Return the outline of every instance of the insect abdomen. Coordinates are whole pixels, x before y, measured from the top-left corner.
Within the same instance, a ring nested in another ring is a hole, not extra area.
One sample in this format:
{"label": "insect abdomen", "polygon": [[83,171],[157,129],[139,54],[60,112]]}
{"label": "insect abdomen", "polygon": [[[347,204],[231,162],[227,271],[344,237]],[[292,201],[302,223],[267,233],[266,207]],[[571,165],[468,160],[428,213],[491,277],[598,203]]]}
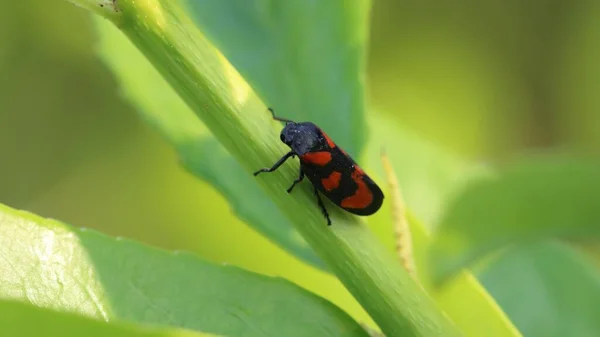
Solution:
{"label": "insect abdomen", "polygon": [[383,199],[383,193],[379,188],[350,157],[338,148],[325,151],[313,152],[301,156],[301,160],[302,168],[307,177],[311,180],[318,190],[335,204],[351,213],[359,215],[369,215],[375,213],[381,206]]}

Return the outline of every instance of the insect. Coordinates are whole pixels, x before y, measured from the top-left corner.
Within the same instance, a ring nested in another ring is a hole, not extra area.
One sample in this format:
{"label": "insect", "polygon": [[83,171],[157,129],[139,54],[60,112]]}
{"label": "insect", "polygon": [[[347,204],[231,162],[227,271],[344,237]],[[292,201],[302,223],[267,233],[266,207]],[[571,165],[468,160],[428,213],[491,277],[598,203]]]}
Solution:
{"label": "insect", "polygon": [[327,221],[328,226],[332,224],[329,214],[319,194],[319,191],[338,206],[351,213],[363,216],[370,215],[376,212],[382,204],[384,197],[383,193],[377,185],[355,162],[346,152],[335,144],[321,129],[311,122],[301,122],[297,123],[291,120],[277,117],[270,107],[269,109],[274,119],[286,123],[281,132],[280,138],[282,142],[289,146],[291,150],[278,160],[272,167],[260,169],[254,173],[255,177],[262,172],[272,172],[278,169],[287,159],[298,156],[300,161],[300,168],[298,177],[286,191],[290,194],[295,186],[306,177],[312,182],[318,205]]}

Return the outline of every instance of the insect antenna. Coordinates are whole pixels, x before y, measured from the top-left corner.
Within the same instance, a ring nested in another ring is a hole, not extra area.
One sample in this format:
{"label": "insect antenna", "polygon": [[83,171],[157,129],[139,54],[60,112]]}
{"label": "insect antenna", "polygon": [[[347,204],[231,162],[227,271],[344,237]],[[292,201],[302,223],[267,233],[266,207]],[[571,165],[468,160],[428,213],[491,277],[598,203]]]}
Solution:
{"label": "insect antenna", "polygon": [[274,120],[281,121],[287,123],[295,123],[292,120],[279,117],[276,116],[274,111],[273,109],[269,107],[268,109],[271,113]]}

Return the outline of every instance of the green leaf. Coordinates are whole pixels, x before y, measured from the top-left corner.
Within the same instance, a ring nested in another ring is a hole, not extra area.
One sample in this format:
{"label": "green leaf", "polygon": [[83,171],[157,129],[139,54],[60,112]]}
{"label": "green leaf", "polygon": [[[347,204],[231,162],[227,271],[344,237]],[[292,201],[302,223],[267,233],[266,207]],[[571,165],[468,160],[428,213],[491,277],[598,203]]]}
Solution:
{"label": "green leaf", "polygon": [[368,34],[368,17],[370,13],[370,0],[349,1],[341,0],[316,1],[294,0],[279,1],[275,0],[238,0],[230,1],[208,0],[187,1],[192,16],[201,29],[243,76],[262,99],[274,108],[279,115],[299,121],[311,121],[316,123],[350,153],[357,156],[365,142],[364,111],[364,91],[365,47]]}
{"label": "green leaf", "polygon": [[[428,230],[433,230],[432,226],[439,221],[440,214],[452,194],[464,184],[465,180],[481,173],[481,168],[476,167],[453,155],[436,144],[429,142],[421,136],[403,126],[388,114],[374,111],[370,116],[368,125],[372,136],[368,144],[365,163],[371,163],[369,172],[376,173],[383,177],[385,176],[380,165],[381,159],[381,153],[383,149],[393,165],[408,208],[424,223]],[[377,179],[379,185],[385,185],[385,179]]]}
{"label": "green leaf", "polygon": [[108,323],[76,315],[57,312],[11,301],[0,301],[0,335],[7,337],[30,337],[34,336],[57,337],[69,337],[94,336],[103,337],[107,336],[116,337],[216,337],[218,335],[187,331],[180,329],[153,328],[146,326],[142,327],[138,325],[112,322]]}
{"label": "green leaf", "polygon": [[170,253],[126,240],[116,240],[89,230],[76,230],[56,221],[43,219],[29,213],[16,211],[0,204],[0,298],[13,299],[56,310],[78,313],[105,320],[117,319],[141,323],[180,327],[199,331],[234,336],[365,336],[363,329],[346,314],[332,304],[284,280],[251,273],[235,267],[214,265],[185,253]]}
{"label": "green leaf", "polygon": [[[222,194],[226,197],[236,215],[282,248],[312,265],[327,271],[326,266],[301,236],[294,230],[292,224],[288,220],[259,186],[255,178],[247,173],[240,165],[209,132],[192,111],[149,62],[122,33],[111,24],[99,18],[96,21],[96,31],[99,38],[98,52],[104,62],[118,79],[122,95],[137,108],[139,115],[169,141],[176,150],[185,168],[199,178],[209,182]],[[223,66],[220,77],[226,78],[229,74]],[[247,96],[247,91],[242,88],[239,94]]]}
{"label": "green leaf", "polygon": [[[279,141],[280,123],[276,123],[265,111],[265,107],[247,87],[245,83],[192,24],[175,2],[152,0],[120,0],[118,4],[120,16],[112,21],[139,48],[194,112],[207,126],[215,137],[240,164],[248,174],[279,159],[286,147]],[[301,186],[291,195],[285,191],[291,181],[297,177],[297,166],[288,163],[272,174],[256,178],[261,187],[320,257],[330,268],[387,335],[424,336],[456,336],[460,334],[437,306],[397,263],[359,218],[330,206],[330,213],[334,226],[326,226],[308,185]],[[224,68],[230,76],[223,78]]]}
{"label": "green leaf", "polygon": [[[429,228],[419,220],[424,218],[431,222],[437,217],[448,196],[462,185],[466,177],[479,172],[434,144],[430,144],[418,136],[403,128],[386,114],[372,114],[370,120],[370,128],[375,131],[367,149],[368,163],[372,164],[374,173],[378,172],[376,163],[381,162],[381,148],[385,147],[385,152],[393,165],[406,206],[410,211],[407,216],[412,236],[415,261],[420,283],[465,336],[478,337],[482,336],[491,337],[521,336],[499,306],[470,272],[463,271],[443,287],[435,286],[433,276],[430,272],[428,257],[429,246],[432,240]],[[387,204],[368,223],[380,232],[382,236],[391,236],[392,216],[388,207],[390,198]],[[392,194],[384,179],[376,179],[388,197]]]}
{"label": "green leaf", "polygon": [[420,283],[426,288],[428,292],[445,312],[466,336],[476,337],[480,336],[493,337],[521,336],[521,334],[509,319],[494,299],[471,273],[465,270],[459,273],[443,287],[437,287],[431,271],[430,266],[427,258],[431,241],[431,236],[421,223],[414,217],[409,214],[408,217],[415,247],[414,251]]}
{"label": "green leaf", "polygon": [[557,242],[546,242],[530,245],[522,246],[507,250],[483,270],[480,276],[482,282],[525,336],[554,337],[584,337],[600,335],[600,323],[598,316],[600,309],[600,273],[592,261],[568,245]]}
{"label": "green leaf", "polygon": [[432,248],[432,257],[437,280],[446,278],[485,254],[509,244],[551,237],[590,239],[598,236],[600,232],[600,199],[596,197],[600,188],[600,165],[599,161],[569,157],[548,156],[529,159],[518,163],[500,172],[495,176],[475,181],[468,186],[449,207],[443,219]]}

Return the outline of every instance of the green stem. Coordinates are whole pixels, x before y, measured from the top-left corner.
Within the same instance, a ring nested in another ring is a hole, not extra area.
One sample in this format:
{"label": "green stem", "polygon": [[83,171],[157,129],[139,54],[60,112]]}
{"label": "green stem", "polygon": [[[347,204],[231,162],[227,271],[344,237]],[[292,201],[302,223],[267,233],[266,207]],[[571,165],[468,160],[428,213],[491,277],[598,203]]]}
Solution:
{"label": "green stem", "polygon": [[[144,0],[121,0],[116,3],[118,7],[118,16],[108,16],[146,56],[216,137],[249,173],[259,168],[273,164],[286,150],[279,140],[280,124],[273,122],[263,103],[251,93],[243,100],[235,90],[235,77],[223,78],[224,61],[218,53],[194,26],[189,19],[172,1]],[[331,208],[333,226],[327,227],[311,193],[298,191],[290,196],[285,191],[298,172],[289,165],[285,165],[275,173],[257,178],[260,184],[289,218],[301,234],[378,324],[387,336],[417,336],[424,337],[461,335],[435,304],[358,218]],[[73,2],[89,3],[89,0],[69,0]],[[214,93],[229,93],[224,95]]]}

